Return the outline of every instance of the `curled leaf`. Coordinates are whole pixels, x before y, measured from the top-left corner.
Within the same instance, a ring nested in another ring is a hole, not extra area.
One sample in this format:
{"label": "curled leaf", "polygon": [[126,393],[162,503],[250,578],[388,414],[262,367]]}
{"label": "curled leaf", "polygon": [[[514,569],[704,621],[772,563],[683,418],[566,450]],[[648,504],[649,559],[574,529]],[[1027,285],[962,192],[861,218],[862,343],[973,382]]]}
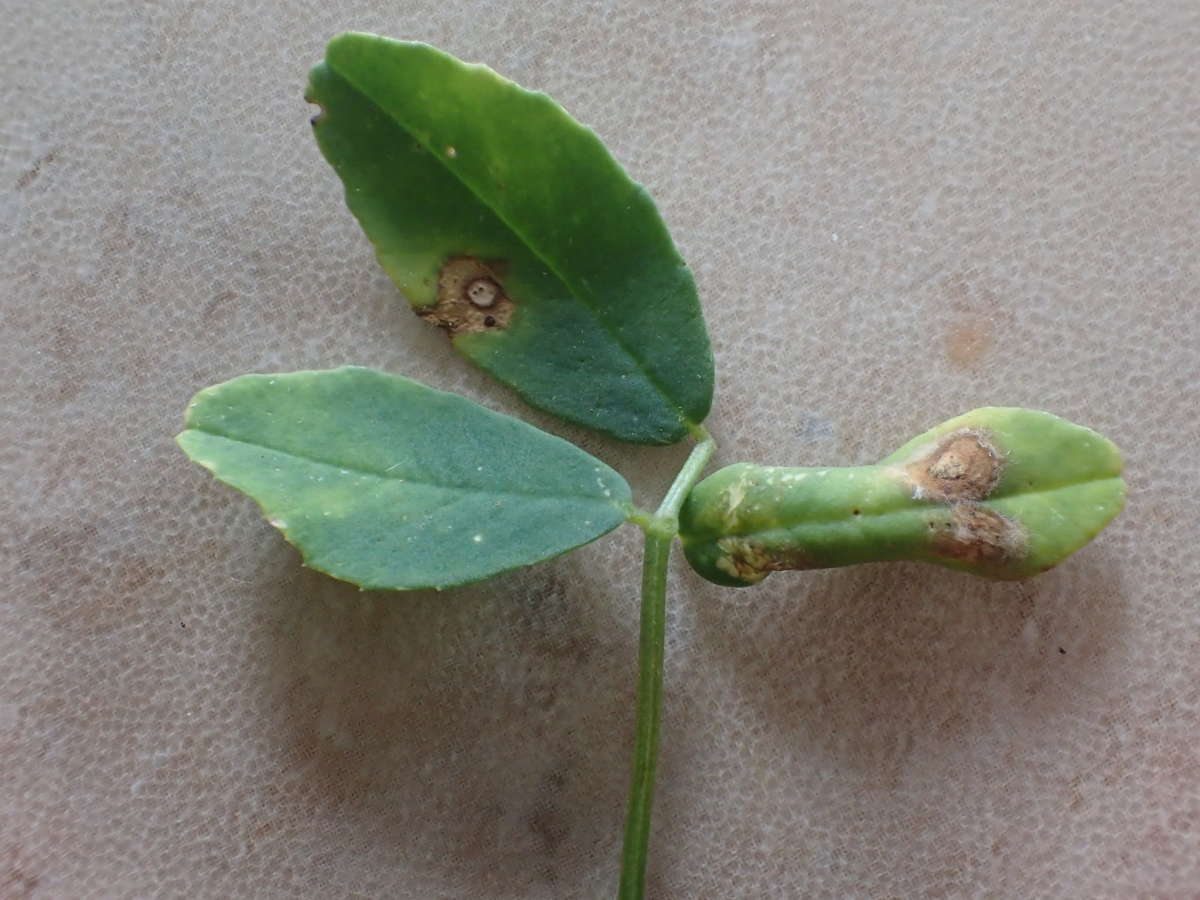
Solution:
{"label": "curled leaf", "polygon": [[681,536],[689,562],[705,578],[725,585],[752,585],[777,570],[822,568],[883,560],[921,560],[997,579],[1023,578],[1048,570],[1091,540],[1123,507],[1125,492],[1121,455],[1115,446],[1097,433],[1044,412],[1014,408],[983,408],[957,417],[913,439],[877,465],[846,468],[783,468],[740,464],[724,468],[696,486],[681,511]]}

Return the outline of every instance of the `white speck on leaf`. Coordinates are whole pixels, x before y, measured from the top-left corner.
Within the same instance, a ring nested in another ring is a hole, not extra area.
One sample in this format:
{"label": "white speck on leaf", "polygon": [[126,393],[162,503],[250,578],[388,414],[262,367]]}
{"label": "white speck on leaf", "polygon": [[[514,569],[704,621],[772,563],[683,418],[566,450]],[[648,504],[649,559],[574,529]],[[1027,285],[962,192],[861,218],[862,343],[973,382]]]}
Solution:
{"label": "white speck on leaf", "polygon": [[466,287],[466,294],[469,301],[478,308],[491,308],[496,302],[499,292],[497,285],[488,278],[477,278]]}

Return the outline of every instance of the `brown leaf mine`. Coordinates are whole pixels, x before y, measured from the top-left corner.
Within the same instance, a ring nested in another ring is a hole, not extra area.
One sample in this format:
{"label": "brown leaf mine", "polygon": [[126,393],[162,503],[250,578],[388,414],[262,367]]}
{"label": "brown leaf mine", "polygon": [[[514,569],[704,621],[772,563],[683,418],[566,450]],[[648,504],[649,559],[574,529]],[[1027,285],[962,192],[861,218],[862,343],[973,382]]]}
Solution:
{"label": "brown leaf mine", "polygon": [[1021,558],[1024,554],[1025,536],[1019,524],[994,510],[973,502],[954,503],[948,510],[948,519],[944,529],[938,529],[933,539],[932,547],[934,555],[944,560],[961,562],[981,571],[996,570],[998,575],[1007,564]]}
{"label": "brown leaf mine", "polygon": [[451,338],[464,334],[503,330],[509,325],[516,305],[505,291],[500,277],[503,273],[505,263],[501,260],[484,261],[470,256],[450,257],[439,272],[436,302],[432,305],[416,309],[417,314],[427,321],[447,331]]}
{"label": "brown leaf mine", "polygon": [[947,502],[968,500],[977,501],[987,498],[998,483],[1004,467],[1004,459],[982,431],[962,430],[946,436],[930,449],[922,451],[917,457],[903,467],[904,475],[912,486],[914,499]]}
{"label": "brown leaf mine", "polygon": [[768,549],[757,543],[742,537],[731,536],[719,539],[718,546],[722,553],[715,563],[718,568],[727,574],[750,584],[758,583],[769,574],[776,571],[819,568],[803,551],[797,548],[778,548]]}

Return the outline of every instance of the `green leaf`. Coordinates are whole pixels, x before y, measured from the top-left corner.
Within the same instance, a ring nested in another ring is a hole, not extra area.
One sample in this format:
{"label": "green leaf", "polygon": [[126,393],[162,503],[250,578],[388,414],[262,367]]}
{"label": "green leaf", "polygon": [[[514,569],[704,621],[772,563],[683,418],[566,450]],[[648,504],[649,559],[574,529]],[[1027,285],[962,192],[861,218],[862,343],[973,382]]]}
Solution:
{"label": "green leaf", "polygon": [[446,329],[458,350],[535,405],[566,419],[638,444],[674,443],[707,416],[711,402],[714,363],[691,273],[677,252],[649,195],[626,175],[598,138],[544,94],[526,91],[482,65],[468,65],[432,47],[350,32],[329,42],[325,60],[311,71],[307,98],[323,108],[313,122],[318,146],[344,182],[347,203],[375,246],[379,260],[422,317]]}
{"label": "green leaf", "polygon": [[188,456],[226,483],[253,497],[274,526],[302,552],[308,566],[366,588],[410,589],[459,585],[550,558],[599,537],[619,525],[631,510],[629,487],[619,474],[573,445],[512,418],[405,378],[363,368],[348,367],[333,370],[244,376],[199,392],[188,408],[185,431],[176,439]]}

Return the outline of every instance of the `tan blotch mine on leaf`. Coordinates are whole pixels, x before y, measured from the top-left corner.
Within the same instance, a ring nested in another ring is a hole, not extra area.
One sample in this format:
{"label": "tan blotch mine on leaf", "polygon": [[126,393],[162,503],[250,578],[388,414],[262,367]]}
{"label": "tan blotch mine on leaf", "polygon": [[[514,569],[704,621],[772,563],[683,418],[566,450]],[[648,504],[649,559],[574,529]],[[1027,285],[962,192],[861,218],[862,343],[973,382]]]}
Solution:
{"label": "tan blotch mine on leaf", "polygon": [[503,273],[504,263],[499,260],[482,261],[473,257],[461,256],[449,259],[439,272],[437,298],[433,305],[416,309],[417,314],[427,321],[447,331],[452,338],[464,334],[503,330],[509,325],[516,305],[504,290],[500,277]]}
{"label": "tan blotch mine on leaf", "polygon": [[723,554],[716,561],[717,567],[726,573],[749,584],[756,583],[775,571],[812,569],[818,567],[800,548],[775,549],[768,551],[753,541],[740,537],[727,537],[719,540],[718,545]]}
{"label": "tan blotch mine on leaf", "polygon": [[1025,535],[1019,524],[980,503],[989,497],[999,482],[1005,466],[1005,459],[984,430],[964,429],[943,437],[930,449],[923,451],[903,467],[904,478],[911,485],[913,499],[948,504],[949,520],[933,537],[933,554],[939,558],[964,563],[980,569],[999,568],[1022,556],[1025,546]]}
{"label": "tan blotch mine on leaf", "polygon": [[1021,557],[1025,550],[1025,535],[1019,524],[996,511],[980,504],[968,501],[951,504],[950,520],[946,529],[935,534],[932,547],[934,555],[941,559],[964,563],[980,570],[1000,569],[1006,564]]}
{"label": "tan blotch mine on leaf", "polygon": [[944,437],[930,450],[923,451],[903,468],[905,478],[913,486],[913,499],[946,502],[986,499],[998,483],[1004,468],[1004,459],[982,431],[962,430]]}

